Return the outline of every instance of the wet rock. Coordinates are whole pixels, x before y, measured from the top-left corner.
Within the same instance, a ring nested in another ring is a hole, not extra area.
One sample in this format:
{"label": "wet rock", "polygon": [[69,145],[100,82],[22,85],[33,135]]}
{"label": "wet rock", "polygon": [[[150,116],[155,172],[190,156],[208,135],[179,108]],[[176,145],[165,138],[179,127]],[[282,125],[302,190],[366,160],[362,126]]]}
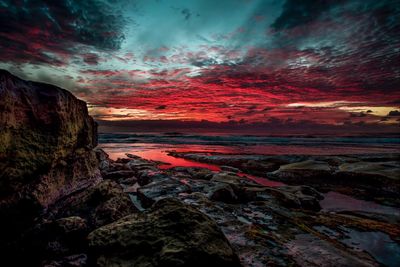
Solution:
{"label": "wet rock", "polygon": [[331,245],[326,241],[309,234],[300,234],[292,241],[287,243],[288,253],[292,255],[297,264],[301,266],[356,266],[365,267],[380,266],[374,262],[371,258],[361,259],[348,252]]}
{"label": "wet rock", "polygon": [[106,172],[104,173],[103,178],[106,179],[116,180],[120,179],[129,178],[133,176],[134,176],[134,172],[130,170],[117,170],[119,171]]}
{"label": "wet rock", "polygon": [[241,171],[237,168],[229,166],[220,166],[221,170],[224,171],[228,172],[237,173]]}
{"label": "wet rock", "polygon": [[362,174],[366,174],[384,176],[388,177],[388,178],[400,180],[400,163],[395,161],[383,162],[368,162],[358,161],[360,162],[344,163],[338,166],[338,171],[343,172]]}
{"label": "wet rock", "polygon": [[225,184],[221,183],[212,188],[210,192],[207,194],[210,200],[217,201],[221,201],[227,203],[234,203],[238,202],[238,198],[235,193],[231,186],[229,184]]}
{"label": "wet rock", "polygon": [[311,157],[307,160],[281,166],[277,171],[268,174],[269,178],[279,180],[289,184],[311,184],[316,188],[322,192],[335,191],[345,194],[353,195],[359,198],[373,200],[383,204],[395,206],[399,205],[400,189],[399,164],[395,161],[393,157],[379,157],[371,158],[371,156],[335,157]]}
{"label": "wet rock", "polygon": [[308,186],[286,186],[274,189],[265,189],[270,193],[274,195],[285,207],[290,208],[318,211],[321,209],[319,202],[324,196],[314,189]]}
{"label": "wet rock", "polygon": [[114,162],[119,163],[125,164],[131,161],[131,159],[127,158],[119,158]]}
{"label": "wet rock", "polygon": [[[368,231],[373,232],[383,232],[389,235],[394,240],[400,241],[400,228],[398,227],[399,223],[399,215],[392,214],[391,216],[385,217],[380,214],[357,212],[344,211],[346,212],[334,213],[325,213],[319,214],[316,218],[316,223],[333,229],[339,229],[345,225],[351,228],[359,229],[366,232]],[[388,217],[390,220],[388,221]]]}
{"label": "wet rock", "polygon": [[277,180],[282,181],[286,183],[293,184],[298,184],[311,183],[315,181],[319,183],[322,181],[328,181],[332,180],[333,176],[333,171],[328,163],[321,161],[309,160],[305,160],[307,161],[298,162],[280,166],[278,170],[268,173],[268,177]]}
{"label": "wet rock", "polygon": [[[170,152],[169,155],[173,156],[206,163],[234,168],[230,170],[226,169],[227,171],[231,171],[236,172],[236,168],[247,173],[261,176],[265,175],[267,172],[271,172],[277,170],[279,166],[293,162],[293,158],[287,158],[284,156],[274,156],[252,155],[238,155],[215,153],[206,153],[178,152]],[[302,157],[296,157],[297,159]]]}
{"label": "wet rock", "polygon": [[151,170],[155,171],[158,170],[155,164],[150,162],[141,160],[139,161],[135,160],[131,160],[126,164],[130,169],[135,171],[138,172],[144,170]]}
{"label": "wet rock", "polygon": [[70,196],[62,200],[54,207],[52,207],[51,217],[81,216],[83,218],[87,220],[89,227],[98,227],[116,220],[133,212],[137,211],[131,202],[127,194],[123,192],[122,187],[115,182],[110,180],[105,180],[92,188]]}
{"label": "wet rock", "polygon": [[126,164],[122,163],[112,162],[109,167],[110,168],[106,169],[106,172],[125,171],[129,171],[131,170],[129,166]]}
{"label": "wet rock", "polygon": [[227,183],[233,185],[237,185],[250,184],[248,183],[253,184],[248,180],[244,179],[241,177],[233,173],[227,172],[219,172],[215,174],[214,174],[211,180],[211,181],[216,182]]}
{"label": "wet rock", "polygon": [[[238,254],[243,266],[293,266],[292,260],[285,254],[283,249],[280,244],[285,242],[282,233],[286,232],[286,228],[287,220],[278,220],[271,211],[271,206],[273,203],[265,201],[260,201],[237,205],[228,204],[221,202],[210,201],[204,194],[198,193],[193,193],[186,196],[184,201],[196,207],[216,221]],[[278,226],[284,228],[278,232],[276,231]],[[279,206],[279,211],[286,209]]]}
{"label": "wet rock", "polygon": [[154,171],[146,170],[142,172],[138,172],[138,176],[137,181],[139,185],[144,186],[152,182],[153,181],[151,175],[152,177],[152,173],[154,173]]}
{"label": "wet rock", "polygon": [[137,183],[134,184],[129,186],[124,186],[124,192],[129,193],[131,193],[136,194],[138,189],[140,188],[140,185]]}
{"label": "wet rock", "polygon": [[135,176],[131,176],[133,177],[119,179],[118,182],[118,183],[126,185],[132,185],[136,183],[137,182],[137,178]]}
{"label": "wet rock", "polygon": [[[335,177],[343,183],[357,183],[374,188],[378,188],[382,191],[399,196],[398,194],[400,191],[400,166],[399,162],[394,161],[382,162],[368,162],[358,161],[360,162],[344,163],[338,166],[338,170],[335,174]],[[380,194],[377,191],[376,194]]]}
{"label": "wet rock", "polygon": [[170,172],[173,172],[174,174],[179,173],[186,174],[192,178],[193,179],[206,180],[210,180],[214,174],[214,172],[210,170],[205,168],[195,167],[175,167],[170,169]]}
{"label": "wet rock", "polygon": [[138,172],[148,170],[157,171],[158,169],[157,167],[158,163],[144,159],[138,156],[130,154],[126,154],[128,158],[123,160],[126,161],[126,166],[130,169],[138,173]]}
{"label": "wet rock", "polygon": [[211,219],[197,210],[174,199],[165,199],[156,203],[149,212],[128,216],[118,221],[95,230],[88,236],[91,255],[93,255],[98,266],[146,266],[150,267],[161,266],[191,266],[195,267],[206,266],[215,266],[228,267],[241,266],[239,260],[223,234]]}
{"label": "wet rock", "polygon": [[151,169],[146,169],[137,172],[137,180],[139,184],[139,185],[143,186],[155,181],[159,181],[164,179],[169,178],[166,174],[157,170],[155,171]]}
{"label": "wet rock", "polygon": [[325,178],[331,176],[331,169],[329,164],[325,162],[321,161],[309,160],[304,161],[292,163],[280,166],[278,170],[272,173],[273,174],[278,177],[286,178],[286,179],[290,178],[297,179],[295,178],[301,179],[302,177],[311,178]]}
{"label": "wet rock", "polygon": [[265,174],[266,173],[274,171],[278,169],[281,164],[287,163],[288,162],[277,161],[279,162],[275,162],[272,160],[267,161],[269,162],[253,160],[249,160],[245,162],[240,164],[240,168],[244,171],[252,174],[264,176]]}
{"label": "wet rock", "polygon": [[210,180],[212,177],[214,173],[208,169],[202,168],[201,168],[197,170],[194,170],[190,173],[194,179],[206,180]]}
{"label": "wet rock", "polygon": [[[281,186],[272,188],[256,184],[245,177],[230,171],[213,172],[208,170],[204,171],[200,168],[175,167],[164,171],[154,173],[161,179],[144,186],[144,190],[139,189],[139,185],[125,187],[125,191],[130,193],[133,202],[141,203],[148,208],[156,201],[170,197],[177,198],[197,208],[209,216],[219,225],[239,256],[243,266],[296,266],[296,263],[306,267],[308,262],[318,263],[321,256],[327,254],[332,261],[339,255],[337,261],[342,263],[352,261],[365,265],[376,265],[374,260],[367,253],[360,251],[355,252],[333,240],[327,238],[316,232],[314,226],[322,225],[340,231],[340,227],[344,225],[365,231],[381,231],[386,233],[394,240],[398,240],[397,218],[360,213],[328,213],[320,209],[319,202],[323,196],[312,187],[304,186]],[[337,173],[345,173],[339,170],[339,166],[345,163],[356,163],[360,160],[355,157],[296,157],[286,156],[285,163],[296,163],[285,167],[295,174],[292,184],[299,182],[303,183],[301,173],[315,163],[320,165],[315,168],[316,174],[308,176],[319,189],[321,184],[332,183],[337,188],[339,183],[335,180]],[[311,250],[306,250],[307,244],[292,254],[292,250],[297,244],[296,236],[309,236],[311,241]],[[329,179],[316,179],[320,172],[326,171],[330,173]],[[149,174],[151,170],[146,167],[136,172]],[[354,185],[354,178],[349,185]],[[321,261],[325,264],[330,261]],[[257,158],[251,160],[256,162]],[[373,159],[375,163],[379,160]]]}
{"label": "wet rock", "polygon": [[311,196],[318,200],[318,201],[323,199],[324,198],[323,194],[322,194],[310,186],[303,185],[301,186],[282,186],[277,189],[282,190],[283,190],[291,193],[298,196]]}
{"label": "wet rock", "polygon": [[169,197],[176,197],[182,193],[187,193],[191,192],[191,188],[186,184],[174,179],[166,179],[151,183],[145,186],[140,187],[137,191],[138,198],[140,199],[144,207],[149,207],[158,200]]}

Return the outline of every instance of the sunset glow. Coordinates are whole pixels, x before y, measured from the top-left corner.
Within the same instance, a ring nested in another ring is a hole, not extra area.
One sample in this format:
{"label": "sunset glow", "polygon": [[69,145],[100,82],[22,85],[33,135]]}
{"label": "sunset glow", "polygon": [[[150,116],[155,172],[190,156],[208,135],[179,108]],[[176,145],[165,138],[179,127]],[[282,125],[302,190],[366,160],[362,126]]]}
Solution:
{"label": "sunset glow", "polygon": [[[0,67],[8,69],[24,78],[55,84],[65,88],[89,103],[91,113],[101,125],[110,121],[143,121],[162,120],[228,122],[247,124],[262,123],[266,125],[279,123],[292,125],[301,124],[362,126],[387,125],[381,131],[395,131],[399,124],[400,96],[400,34],[400,13],[395,1],[350,0],[342,1],[321,1],[317,4],[312,1],[273,0],[197,1],[121,1],[117,3],[91,0],[84,3],[77,1],[59,1],[51,5],[33,1],[19,1],[19,5],[12,5],[7,1],[0,1],[0,12],[7,15],[2,16]],[[57,30],[63,26],[63,33]]]}

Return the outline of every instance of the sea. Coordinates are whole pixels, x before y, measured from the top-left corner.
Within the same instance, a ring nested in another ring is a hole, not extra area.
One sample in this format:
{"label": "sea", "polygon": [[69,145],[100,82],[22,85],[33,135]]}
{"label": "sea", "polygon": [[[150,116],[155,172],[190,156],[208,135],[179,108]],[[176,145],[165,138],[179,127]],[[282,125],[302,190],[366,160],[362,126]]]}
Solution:
{"label": "sea", "polygon": [[202,167],[203,164],[175,158],[168,155],[168,151],[187,152],[208,152],[213,153],[236,154],[275,155],[338,155],[367,154],[400,153],[400,137],[354,137],[350,136],[346,137],[318,136],[280,136],[234,135],[222,135],[218,133],[192,134],[176,133],[99,133],[99,146],[107,152],[113,160],[121,157],[125,157],[126,153],[134,154],[146,159],[165,162],[173,166],[195,166]]}

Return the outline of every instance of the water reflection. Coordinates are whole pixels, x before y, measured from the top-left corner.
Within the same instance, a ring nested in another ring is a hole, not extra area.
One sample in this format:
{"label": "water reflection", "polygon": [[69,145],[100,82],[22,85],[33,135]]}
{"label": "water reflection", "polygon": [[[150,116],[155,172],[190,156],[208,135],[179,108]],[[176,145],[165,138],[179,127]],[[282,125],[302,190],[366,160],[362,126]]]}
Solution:
{"label": "water reflection", "polygon": [[350,196],[335,192],[331,191],[324,195],[324,199],[319,202],[324,212],[325,211],[331,211],[335,212],[344,211],[358,211],[375,213],[382,214],[386,214],[394,216],[400,216],[400,209],[395,208],[381,205],[374,202],[356,199]]}
{"label": "water reflection", "polygon": [[[172,146],[163,144],[101,144],[100,147],[106,151],[109,155],[111,159],[116,160],[116,159],[126,157],[126,153],[133,154],[148,160],[157,161],[164,163],[164,164],[159,165],[159,169],[167,169],[173,167],[179,166],[184,167],[198,167],[207,168],[213,171],[220,171],[219,166],[205,163],[202,163],[185,159],[173,157],[168,155],[168,150],[176,149],[178,147],[176,145]],[[203,152],[212,152],[221,151],[217,148],[209,148],[205,149],[203,146],[195,146],[179,146],[179,152],[188,152],[193,150]]]}
{"label": "water reflection", "polygon": [[[115,144],[110,143],[106,144],[102,144],[99,146],[108,153],[111,159],[116,160],[116,159],[126,157],[126,153],[134,154],[148,160],[159,161],[163,163],[159,165],[159,169],[168,169],[174,167],[197,167],[206,168],[215,171],[219,171],[222,169],[217,165],[216,165],[189,160],[181,158],[177,158],[169,155],[167,151],[172,150],[180,152],[194,152],[192,151],[207,153],[217,152],[220,153],[237,153],[237,148],[233,147],[220,146],[188,145],[149,144],[143,144],[139,143],[131,144]],[[266,178],[259,177],[245,173],[239,172],[238,176],[245,177],[261,185],[274,187],[284,185],[284,183],[276,181],[272,181]]]}

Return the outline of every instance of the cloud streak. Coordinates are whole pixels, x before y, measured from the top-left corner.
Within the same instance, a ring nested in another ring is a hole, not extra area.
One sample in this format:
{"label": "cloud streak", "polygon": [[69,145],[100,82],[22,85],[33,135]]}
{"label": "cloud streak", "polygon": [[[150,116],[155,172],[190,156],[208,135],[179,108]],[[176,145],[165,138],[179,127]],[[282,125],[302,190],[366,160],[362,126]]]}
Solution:
{"label": "cloud streak", "polygon": [[121,18],[119,13],[108,4],[102,1],[89,0],[85,1],[72,0],[48,1],[33,0],[21,1],[2,0],[0,7],[0,47],[1,51],[0,60],[4,62],[40,64],[47,64],[57,66],[63,66],[74,57],[82,57],[85,62],[92,64],[96,62],[96,54],[82,54],[82,50],[96,49],[101,50],[115,50],[119,49],[124,38],[123,28],[125,21]]}

